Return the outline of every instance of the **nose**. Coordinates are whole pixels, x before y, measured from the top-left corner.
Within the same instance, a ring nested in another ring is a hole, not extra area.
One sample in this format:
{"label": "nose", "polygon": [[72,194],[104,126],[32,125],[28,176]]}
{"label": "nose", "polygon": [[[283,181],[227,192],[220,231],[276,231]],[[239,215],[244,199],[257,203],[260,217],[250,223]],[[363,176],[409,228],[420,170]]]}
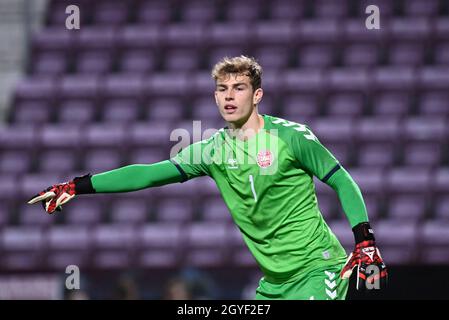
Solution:
{"label": "nose", "polygon": [[227,91],[225,99],[226,101],[230,101],[234,100],[234,93],[232,89],[231,89]]}

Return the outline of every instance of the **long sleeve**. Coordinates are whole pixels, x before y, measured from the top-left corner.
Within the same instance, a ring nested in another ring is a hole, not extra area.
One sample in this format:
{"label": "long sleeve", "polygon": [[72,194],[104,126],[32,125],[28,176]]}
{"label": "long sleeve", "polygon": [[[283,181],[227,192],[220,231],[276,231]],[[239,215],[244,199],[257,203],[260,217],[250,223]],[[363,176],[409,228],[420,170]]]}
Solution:
{"label": "long sleeve", "polygon": [[366,208],[360,188],[358,186],[347,171],[342,167],[341,167],[325,182],[335,190],[339,198],[340,202],[347,217],[350,223],[351,227],[353,227],[359,223],[368,221],[368,217]]}
{"label": "long sleeve", "polygon": [[180,182],[184,180],[183,176],[176,164],[168,160],[152,164],[135,164],[91,176],[92,186],[96,193],[111,193],[137,191],[146,188],[160,186],[172,183]]}

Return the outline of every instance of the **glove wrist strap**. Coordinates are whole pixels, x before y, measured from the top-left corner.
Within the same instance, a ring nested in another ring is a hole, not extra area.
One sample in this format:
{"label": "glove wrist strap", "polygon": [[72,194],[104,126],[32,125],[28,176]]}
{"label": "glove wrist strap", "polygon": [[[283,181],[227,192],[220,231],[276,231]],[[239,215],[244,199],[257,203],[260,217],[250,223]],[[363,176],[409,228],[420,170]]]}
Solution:
{"label": "glove wrist strap", "polygon": [[86,175],[79,177],[74,178],[73,183],[74,181],[75,186],[75,190],[76,194],[89,194],[96,193],[96,192],[92,185],[91,178],[91,174],[86,174]]}
{"label": "glove wrist strap", "polygon": [[369,222],[363,222],[358,224],[352,228],[354,234],[355,242],[356,243],[358,243],[369,240],[375,241],[374,234]]}

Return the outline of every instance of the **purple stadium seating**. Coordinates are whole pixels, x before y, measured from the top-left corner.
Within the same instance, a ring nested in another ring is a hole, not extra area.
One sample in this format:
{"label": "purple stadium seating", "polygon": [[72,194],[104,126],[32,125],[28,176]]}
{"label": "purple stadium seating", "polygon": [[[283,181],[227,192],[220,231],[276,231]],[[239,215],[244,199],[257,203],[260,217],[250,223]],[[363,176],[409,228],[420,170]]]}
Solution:
{"label": "purple stadium seating", "polygon": [[376,45],[372,44],[355,44],[348,46],[344,49],[343,58],[344,65],[349,66],[366,67],[375,66],[379,59],[379,50]]}
{"label": "purple stadium seating", "polygon": [[76,166],[76,161],[75,152],[67,150],[47,150],[49,151],[44,151],[40,153],[39,160],[39,170],[42,172],[57,172],[61,173],[73,170]]}
{"label": "purple stadium seating", "polygon": [[77,58],[76,69],[79,74],[102,74],[107,73],[111,69],[112,61],[111,51],[101,50],[91,50],[80,53]]}
{"label": "purple stadium seating", "polygon": [[285,91],[298,93],[299,92],[316,92],[321,90],[324,84],[323,73],[317,69],[307,68],[301,69],[290,69],[284,72],[283,82]]}
{"label": "purple stadium seating", "polygon": [[165,160],[169,157],[159,148],[150,148],[146,147],[144,148],[137,148],[133,149],[130,153],[129,163],[138,164],[149,164]]}
{"label": "purple stadium seating", "polygon": [[265,47],[259,48],[256,52],[255,56],[259,63],[268,69],[275,70],[286,68],[288,63],[289,57],[289,53],[287,48],[283,47],[279,48],[280,47],[275,47],[269,46],[271,47]]}
{"label": "purple stadium seating", "polygon": [[405,167],[397,169],[392,169],[387,177],[387,187],[390,193],[402,193],[416,195],[416,194],[425,195],[429,190],[431,179],[431,175],[429,169],[425,168]]}
{"label": "purple stadium seating", "polygon": [[167,52],[165,56],[165,69],[168,71],[190,71],[198,69],[199,63],[198,57],[198,53],[194,50],[188,49],[172,49]]}
{"label": "purple stadium seating", "polygon": [[332,46],[325,44],[327,45],[314,44],[316,45],[310,45],[302,47],[299,54],[298,59],[299,59],[298,64],[305,68],[310,67],[328,67],[332,65],[334,60],[334,52]]}
{"label": "purple stadium seating", "polygon": [[99,2],[97,5],[93,14],[93,20],[95,24],[114,25],[118,24],[122,24],[126,22],[128,15],[128,11],[129,7],[126,3],[118,1],[109,1],[107,2]]}
{"label": "purple stadium seating", "polygon": [[95,111],[94,102],[87,100],[66,100],[61,103],[58,112],[58,121],[62,123],[73,123],[78,124],[92,122],[95,116]]}
{"label": "purple stadium seating", "polygon": [[248,1],[244,2],[238,1],[230,1],[226,7],[226,16],[229,21],[254,21],[259,19],[261,13],[260,10],[261,9],[260,5],[257,5],[257,1]]}
{"label": "purple stadium seating", "polygon": [[34,63],[33,71],[37,74],[49,74],[58,75],[63,73],[66,71],[67,63],[67,59],[65,55],[60,52],[46,52],[39,55]]}
{"label": "purple stadium seating", "polygon": [[183,239],[180,226],[172,223],[153,223],[151,224],[147,224],[138,229],[139,242],[142,249],[142,253],[139,261],[142,266],[147,267],[174,267],[180,258],[180,252],[178,252],[183,242]]}
{"label": "purple stadium seating", "polygon": [[425,90],[429,89],[434,90],[447,90],[449,87],[449,66],[438,67],[422,67],[418,73],[418,81],[420,88]]}
{"label": "purple stadium seating", "polygon": [[121,72],[125,73],[142,74],[147,73],[155,69],[156,63],[157,55],[152,52],[145,50],[139,50],[128,50],[122,55],[120,63],[120,68]]}
{"label": "purple stadium seating", "polygon": [[204,36],[203,34],[204,30],[200,24],[196,23],[183,23],[181,24],[172,24],[161,30],[162,34],[161,40],[169,47],[190,48],[197,48],[204,44],[203,43]]}
{"label": "purple stadium seating", "polygon": [[435,204],[435,217],[440,220],[449,220],[449,196],[445,196],[443,195],[436,199]]}
{"label": "purple stadium seating", "polygon": [[[17,175],[16,174],[6,173],[2,173],[4,172],[0,173],[0,178],[2,182],[0,185],[0,199],[2,199],[2,201],[11,200],[15,196],[17,196],[17,189],[20,185],[20,181],[17,179]],[[5,205],[5,210],[6,208],[6,203]]]}
{"label": "purple stadium seating", "polygon": [[[252,55],[262,64],[264,97],[258,111],[308,125],[350,173],[360,188],[382,253],[388,265],[415,263],[446,264],[449,260],[448,238],[449,208],[449,171],[447,164],[449,105],[449,23],[446,4],[439,0],[414,0],[404,1],[376,0],[307,1],[301,0],[212,2],[205,0],[180,1],[146,0],[77,0],[81,13],[81,29],[76,32],[65,28],[67,0],[48,1],[44,28],[31,35],[27,73],[15,86],[7,123],[0,128],[0,198],[4,204],[0,209],[0,271],[59,270],[69,264],[96,269],[118,269],[134,266],[149,268],[174,268],[182,266],[215,267],[230,264],[251,268],[257,266],[219,193],[214,181],[208,177],[120,195],[83,196],[64,207],[64,213],[53,216],[45,214],[40,206],[26,205],[26,199],[52,184],[89,172],[94,174],[129,164],[148,164],[168,159],[178,151],[178,141],[188,144],[209,137],[214,130],[193,136],[192,120],[201,120],[201,129],[222,128],[224,124],[214,103],[215,84],[209,70],[223,56]],[[331,188],[314,178],[320,210],[348,253],[353,248],[353,235],[338,198]],[[381,30],[368,30],[361,19],[367,6],[373,3],[381,9]]]}
{"label": "purple stadium seating", "polygon": [[403,221],[409,221],[422,220],[426,212],[426,199],[424,196],[410,195],[401,195],[397,196],[391,196],[389,203],[389,217],[395,219]]}
{"label": "purple stadium seating", "polygon": [[[15,188],[12,190],[20,190],[20,194],[28,199],[32,196],[43,190],[49,186],[58,183],[62,181],[61,179],[62,177],[58,174],[53,172],[47,174],[43,173],[33,174],[29,174],[23,175],[21,181],[17,182]],[[42,210],[42,207],[39,208]]]}
{"label": "purple stadium seating", "polygon": [[139,243],[143,248],[160,249],[166,249],[175,250],[181,245],[184,240],[182,234],[182,230],[180,225],[172,223],[152,223],[150,224],[146,224],[141,226],[138,230]]}
{"label": "purple stadium seating", "polygon": [[438,45],[434,53],[435,61],[438,64],[447,66],[448,64],[449,66],[449,42],[445,42],[439,45]]}
{"label": "purple stadium seating", "polygon": [[182,20],[188,22],[196,22],[209,23],[214,21],[217,14],[217,7],[213,3],[201,1],[194,1],[190,2],[186,2],[181,12]]}
{"label": "purple stadium seating", "polygon": [[330,17],[330,18],[334,17],[343,18],[347,15],[348,11],[348,2],[346,1],[333,1],[319,0],[314,2],[314,4],[315,12],[316,16],[324,18]]}
{"label": "purple stadium seating", "polygon": [[285,118],[304,123],[301,119],[304,117],[318,117],[320,110],[318,103],[318,99],[315,95],[301,94],[292,94],[286,96],[283,101],[284,105],[283,107],[283,111]]}
{"label": "purple stadium seating", "polygon": [[232,222],[232,216],[220,195],[219,197],[214,197],[206,198],[202,204],[202,221],[221,222]]}
{"label": "purple stadium seating", "polygon": [[376,240],[382,253],[382,257],[391,265],[398,265],[406,263],[412,263],[415,261],[417,253],[416,247],[418,226],[415,222],[393,219],[389,219],[385,220],[379,221],[371,226],[376,230]]}
{"label": "purple stadium seating", "polygon": [[69,226],[52,226],[46,233],[48,245],[51,249],[68,250],[87,250],[91,243],[91,235],[87,227],[81,226],[67,225]]}
{"label": "purple stadium seating", "polygon": [[91,147],[110,147],[119,148],[125,141],[125,128],[123,125],[115,124],[107,124],[103,123],[101,124],[95,124],[85,128],[84,133],[85,133],[84,140],[86,144]]}
{"label": "purple stadium seating", "polygon": [[98,196],[95,196],[95,198],[83,196],[67,205],[64,209],[64,213],[67,225],[94,225],[100,223],[102,220],[102,214],[104,203],[98,199]]}
{"label": "purple stadium seating", "polygon": [[442,147],[437,143],[428,142],[430,143],[417,142],[419,143],[411,143],[407,144],[404,151],[405,157],[404,164],[408,166],[417,166],[434,167],[440,164],[442,153]]}
{"label": "purple stadium seating", "polygon": [[60,95],[64,98],[69,98],[76,99],[87,98],[91,99],[95,97],[98,93],[98,89],[99,83],[98,78],[91,75],[72,75],[63,77],[61,81],[59,91],[60,89]]}
{"label": "purple stadium seating", "polygon": [[393,165],[395,156],[395,151],[394,146],[390,144],[376,143],[362,143],[358,148],[358,163],[360,166],[374,168],[372,167],[381,168],[387,168]]}
{"label": "purple stadium seating", "polygon": [[111,218],[112,222],[116,223],[131,224],[138,224],[142,223],[146,221],[146,217],[148,205],[143,199],[138,200],[136,199],[123,199],[119,200],[115,200],[113,203],[111,213]]}
{"label": "purple stadium seating", "polygon": [[423,116],[449,116],[449,107],[448,103],[449,99],[449,94],[442,92],[430,92],[425,94],[421,95],[420,108],[420,114]]}
{"label": "purple stadium seating", "polygon": [[105,249],[130,249],[138,240],[136,229],[135,227],[130,225],[116,224],[110,224],[106,225],[98,225],[93,228],[92,233],[92,241],[94,246],[98,248]]}
{"label": "purple stadium seating", "polygon": [[101,49],[108,50],[113,48],[117,40],[116,39],[117,34],[114,27],[108,26],[91,26],[87,27],[80,28],[79,32],[79,36],[75,45],[79,47],[88,50],[97,49]]}
{"label": "purple stadium seating", "polygon": [[[53,148],[57,147],[64,148],[76,148],[81,141],[82,137],[81,129],[79,125],[73,124],[46,124],[42,129],[40,137],[39,135],[41,145],[46,148]],[[61,132],[64,132],[64,136],[61,138]]]}
{"label": "purple stadium seating", "polygon": [[434,187],[436,191],[443,192],[445,192],[449,186],[449,168],[445,167],[443,167],[438,170],[435,173],[434,179],[435,183]]}
{"label": "purple stadium seating", "polygon": [[16,88],[16,97],[19,99],[47,99],[55,94],[56,89],[55,84],[55,79],[48,76],[36,76],[23,79],[18,84]]}
{"label": "purple stadium seating", "polygon": [[399,65],[412,66],[421,64],[423,61],[424,51],[423,44],[405,43],[400,43],[393,45],[390,49],[389,54],[390,52],[389,60],[390,64],[395,65]]}
{"label": "purple stadium seating", "polygon": [[[19,223],[22,225],[27,226],[42,227],[50,225],[55,223],[55,219],[54,216],[49,215],[44,212],[42,206],[38,205],[32,206],[26,203],[20,206],[19,219]],[[33,194],[29,194],[29,197],[33,196]],[[35,194],[37,193],[35,190]]]}
{"label": "purple stadium seating", "polygon": [[163,123],[159,122],[157,123],[153,122],[139,123],[134,124],[127,133],[128,135],[127,139],[127,143],[133,146],[144,146],[148,147],[153,146],[159,146],[163,143],[165,145],[166,141],[169,141],[170,135],[172,128],[168,123]]}
{"label": "purple stadium seating", "polygon": [[380,90],[402,90],[404,91],[412,89],[415,84],[417,80],[416,74],[411,67],[395,66],[389,67],[380,67],[374,71],[373,80],[374,84],[371,84],[375,89]]}
{"label": "purple stadium seating", "polygon": [[418,17],[421,16],[433,17],[437,15],[438,9],[438,0],[432,0],[424,2],[423,1],[415,0],[405,2],[403,7],[405,15],[410,16]]}
{"label": "purple stadium seating", "polygon": [[141,24],[143,25],[131,25],[125,26],[117,31],[117,42],[119,46],[129,49],[142,50],[146,50],[154,48],[158,43],[162,37],[159,26],[155,25]]}
{"label": "purple stadium seating", "polygon": [[373,103],[373,112],[376,116],[395,117],[402,117],[408,114],[408,112],[410,109],[411,100],[409,94],[397,92],[390,92],[382,94],[375,97]]}
{"label": "purple stadium seating", "polygon": [[162,1],[146,1],[142,3],[142,6],[137,10],[138,18],[139,23],[146,23],[163,24],[169,21],[171,17],[170,7],[169,3]]}
{"label": "purple stadium seating", "polygon": [[294,39],[297,39],[301,41],[315,43],[331,43],[336,41],[340,38],[341,34],[341,29],[338,27],[340,26],[336,19],[325,17],[327,18],[322,18],[306,20],[303,20],[297,24],[294,25],[293,35]]}
{"label": "purple stadium seating", "polygon": [[2,249],[6,251],[19,250],[36,250],[42,247],[45,240],[45,236],[42,231],[38,228],[31,226],[22,226],[18,227],[16,226],[12,226],[3,229],[1,233],[1,245]]}
{"label": "purple stadium seating", "polygon": [[[158,206],[157,220],[161,222],[169,222],[167,221],[176,222],[185,222],[190,221],[193,217],[193,209],[191,201],[186,199],[178,199],[176,202],[171,199],[166,199],[168,200],[161,201]],[[164,188],[164,192],[168,192],[167,188]],[[174,189],[172,186],[170,189]]]}
{"label": "purple stadium seating", "polygon": [[161,98],[155,99],[150,101],[147,107],[147,114],[148,120],[155,121],[160,121],[181,120],[183,113],[183,106],[181,101],[177,99],[171,98]]}
{"label": "purple stadium seating", "polygon": [[327,109],[328,115],[332,116],[353,117],[357,117],[362,115],[364,107],[364,102],[362,94],[352,93],[343,93],[341,94],[336,94],[328,98]]}
{"label": "purple stadium seating", "polygon": [[86,152],[84,165],[84,169],[89,172],[93,172],[98,173],[115,169],[121,166],[122,160],[121,162],[122,154],[116,149],[97,149],[90,151]]}
{"label": "purple stadium seating", "polygon": [[61,24],[65,24],[65,20],[67,17],[65,14],[65,7],[64,10],[64,21],[57,27],[49,27],[45,28],[34,34],[32,39],[33,45],[37,50],[52,50],[69,52],[73,47],[75,33],[65,28],[60,27]]}
{"label": "purple stadium seating", "polygon": [[425,18],[418,17],[414,18],[410,18],[396,18],[391,21],[389,27],[391,28],[392,34],[393,39],[409,40],[416,41],[425,39],[430,36],[431,30],[431,25],[429,20]]}
{"label": "purple stadium seating", "polygon": [[[289,22],[283,21],[275,22],[269,21],[271,22],[261,22],[256,25],[255,34],[257,43],[262,45],[280,45],[280,50],[285,51],[287,50],[289,45],[293,39],[292,27],[293,25]],[[261,62],[266,68],[270,68],[270,66],[265,64],[266,63]],[[288,57],[286,57],[288,61]]]}
{"label": "purple stadium seating", "polygon": [[213,46],[217,45],[224,46],[239,46],[246,45],[250,38],[250,30],[248,25],[244,23],[240,22],[233,22],[231,23],[219,23],[212,25],[207,35],[205,40]]}
{"label": "purple stadium seating", "polygon": [[48,122],[50,122],[51,118],[52,110],[49,104],[45,101],[35,101],[31,100],[31,101],[26,100],[21,103],[17,105],[16,109],[14,111],[14,121],[17,123],[29,124],[31,123],[42,124]]}
{"label": "purple stadium seating", "polygon": [[304,13],[304,1],[280,0],[282,1],[271,2],[270,11],[269,9],[270,15],[270,19],[275,21],[277,20],[286,21],[294,21],[299,19]]}
{"label": "purple stadium seating", "polygon": [[422,251],[423,256],[422,261],[429,264],[447,264],[449,257],[449,252],[448,248],[449,240],[449,227],[447,221],[434,220],[432,221],[427,221],[424,225],[422,229],[421,236],[421,241],[424,247]]}
{"label": "purple stadium seating", "polygon": [[24,151],[8,151],[0,153],[0,173],[24,173],[30,170],[31,163],[31,159],[29,155]]}
{"label": "purple stadium seating", "polygon": [[113,99],[105,102],[102,108],[102,112],[103,114],[102,119],[106,122],[125,123],[134,122],[138,120],[139,114],[139,107],[137,101],[133,99]]}

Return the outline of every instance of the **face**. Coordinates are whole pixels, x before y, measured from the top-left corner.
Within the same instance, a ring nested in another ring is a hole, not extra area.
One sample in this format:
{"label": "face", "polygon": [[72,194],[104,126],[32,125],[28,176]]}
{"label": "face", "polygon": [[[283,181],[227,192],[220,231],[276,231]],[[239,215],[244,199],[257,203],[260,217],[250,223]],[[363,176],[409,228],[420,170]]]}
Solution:
{"label": "face", "polygon": [[249,76],[244,75],[229,74],[230,75],[217,79],[216,83],[215,98],[217,104],[221,115],[226,122],[237,123],[245,123],[252,113],[256,111],[256,106],[261,100],[263,93],[262,89],[260,88],[254,91],[251,85]]}

